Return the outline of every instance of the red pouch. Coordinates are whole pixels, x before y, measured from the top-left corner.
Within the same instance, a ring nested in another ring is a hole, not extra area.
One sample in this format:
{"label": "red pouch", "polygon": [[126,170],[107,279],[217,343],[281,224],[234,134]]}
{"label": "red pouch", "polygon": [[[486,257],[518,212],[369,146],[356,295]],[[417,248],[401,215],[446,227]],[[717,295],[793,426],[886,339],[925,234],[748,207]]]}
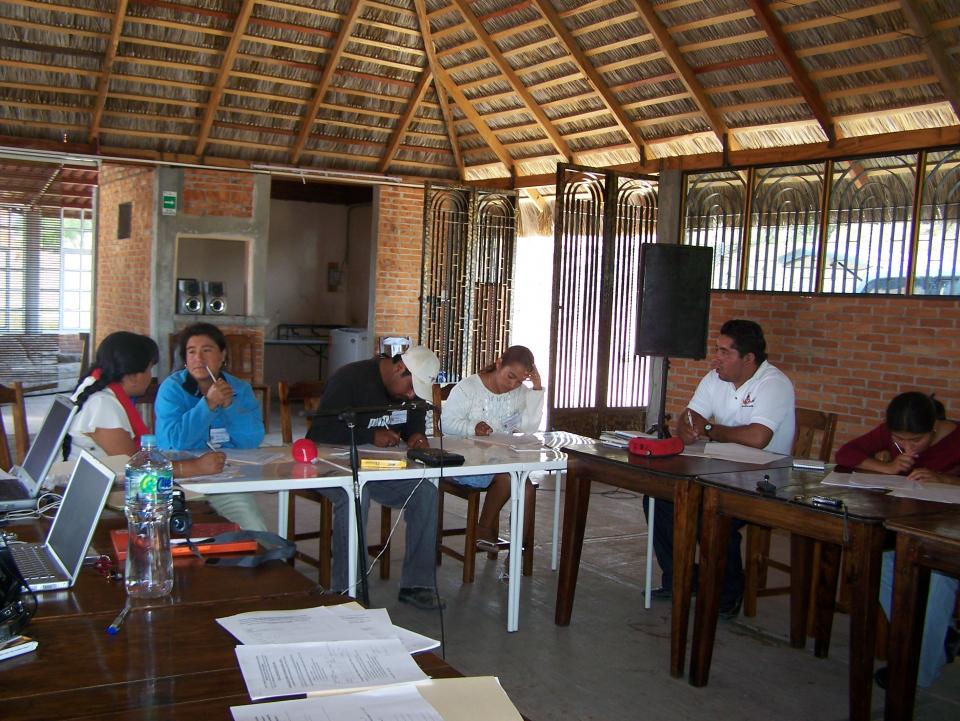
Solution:
{"label": "red pouch", "polygon": [[636,437],[630,440],[628,446],[628,452],[631,454],[649,457],[664,457],[676,455],[682,452],[684,448],[684,444],[681,438],[675,437],[664,439],[656,439]]}

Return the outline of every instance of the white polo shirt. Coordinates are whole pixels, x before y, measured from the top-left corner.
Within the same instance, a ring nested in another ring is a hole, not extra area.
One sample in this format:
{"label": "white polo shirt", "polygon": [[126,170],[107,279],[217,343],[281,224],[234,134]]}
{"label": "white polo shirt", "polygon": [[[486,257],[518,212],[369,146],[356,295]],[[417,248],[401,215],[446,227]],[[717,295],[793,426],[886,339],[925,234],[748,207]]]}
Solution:
{"label": "white polo shirt", "polygon": [[738,388],[731,382],[721,380],[717,372],[713,369],[702,379],[688,407],[703,417],[723,426],[745,426],[755,423],[761,424],[773,431],[773,437],[764,450],[784,454],[791,454],[795,432],[795,397],[793,385],[787,376],[765,360],[751,378]]}

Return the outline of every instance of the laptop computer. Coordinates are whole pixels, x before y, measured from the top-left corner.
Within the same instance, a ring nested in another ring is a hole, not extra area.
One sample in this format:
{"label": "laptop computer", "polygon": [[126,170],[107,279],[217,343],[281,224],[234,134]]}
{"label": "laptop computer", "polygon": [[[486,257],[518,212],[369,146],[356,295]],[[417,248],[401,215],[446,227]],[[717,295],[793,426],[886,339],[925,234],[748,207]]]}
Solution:
{"label": "laptop computer", "polygon": [[63,396],[55,396],[53,403],[24,459],[23,466],[14,466],[9,473],[0,472],[0,512],[33,507],[47,473],[57,457],[71,422],[78,409],[76,405],[68,398]]}
{"label": "laptop computer", "polygon": [[29,588],[36,592],[71,587],[77,577],[115,476],[114,472],[85,451],[81,451],[57,513],[44,543],[11,543],[8,547],[11,556]]}

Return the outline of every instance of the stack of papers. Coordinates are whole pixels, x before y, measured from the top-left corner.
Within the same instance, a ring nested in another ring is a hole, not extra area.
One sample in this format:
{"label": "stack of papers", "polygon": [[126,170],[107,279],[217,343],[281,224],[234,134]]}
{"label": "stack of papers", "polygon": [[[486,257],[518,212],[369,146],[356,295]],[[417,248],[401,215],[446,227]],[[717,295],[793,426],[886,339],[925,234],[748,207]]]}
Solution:
{"label": "stack of papers", "polygon": [[639,431],[621,430],[614,430],[612,431],[602,431],[599,439],[602,444],[613,447],[626,449],[631,439],[638,437],[656,439],[656,435],[644,433]]}
{"label": "stack of papers", "polygon": [[332,719],[364,719],[368,721],[461,721],[471,717],[494,721],[520,721],[521,717],[495,678],[429,680],[409,654],[439,646],[436,641],[393,625],[385,609],[365,609],[353,603],[284,611],[250,612],[216,620],[243,644],[235,649],[247,690],[253,700],[305,694],[309,698],[233,707],[231,712],[235,721],[273,721],[280,719],[328,721]]}
{"label": "stack of papers", "polygon": [[937,483],[926,483],[910,480],[903,476],[885,474],[856,472],[850,473],[840,473],[833,471],[821,481],[824,485],[839,486],[862,489],[878,489],[890,491],[889,496],[956,504],[960,502],[960,486]]}

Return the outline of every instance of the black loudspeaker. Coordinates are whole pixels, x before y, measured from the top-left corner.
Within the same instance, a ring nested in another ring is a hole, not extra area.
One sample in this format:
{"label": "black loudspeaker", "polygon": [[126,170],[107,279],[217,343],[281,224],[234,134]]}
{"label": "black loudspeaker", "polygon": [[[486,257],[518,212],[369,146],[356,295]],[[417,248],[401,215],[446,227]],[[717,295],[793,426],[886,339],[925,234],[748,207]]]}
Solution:
{"label": "black loudspeaker", "polygon": [[638,315],[636,352],[641,355],[701,359],[706,357],[713,255],[713,248],[706,247],[649,243],[641,247],[640,295]]}
{"label": "black loudspeaker", "polygon": [[177,282],[178,289],[177,294],[177,314],[200,314],[204,312],[204,299],[200,282],[195,279],[179,278]]}
{"label": "black loudspeaker", "polygon": [[225,294],[224,283],[217,281],[204,281],[204,290],[206,301],[206,314],[221,315],[226,314],[227,308],[227,300]]}

